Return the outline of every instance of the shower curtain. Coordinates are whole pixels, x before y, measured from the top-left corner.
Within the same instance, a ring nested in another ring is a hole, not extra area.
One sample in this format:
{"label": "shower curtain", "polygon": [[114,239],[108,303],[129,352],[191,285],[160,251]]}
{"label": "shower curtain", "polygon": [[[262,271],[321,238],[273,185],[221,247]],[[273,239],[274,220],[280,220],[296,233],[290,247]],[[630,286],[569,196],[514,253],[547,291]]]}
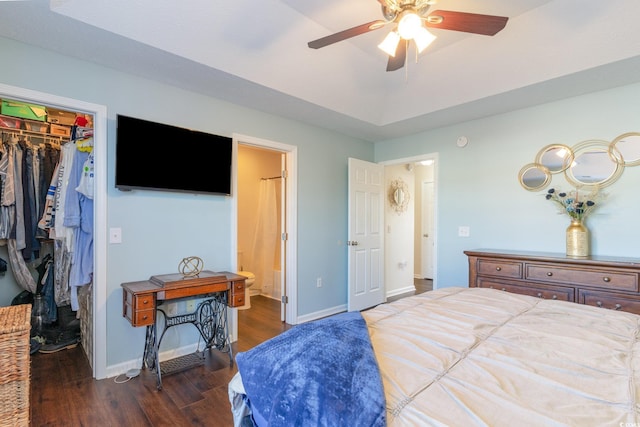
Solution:
{"label": "shower curtain", "polygon": [[278,224],[276,182],[268,179],[260,182],[258,209],[258,217],[253,242],[251,262],[251,268],[256,277],[253,289],[260,290],[262,294],[273,295],[273,275],[275,258],[278,241]]}

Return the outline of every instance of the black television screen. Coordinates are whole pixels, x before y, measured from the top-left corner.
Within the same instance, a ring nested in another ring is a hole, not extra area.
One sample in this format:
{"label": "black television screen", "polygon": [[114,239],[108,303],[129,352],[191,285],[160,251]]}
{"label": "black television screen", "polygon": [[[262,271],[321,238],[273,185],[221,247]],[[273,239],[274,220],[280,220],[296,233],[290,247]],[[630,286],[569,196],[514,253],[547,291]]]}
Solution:
{"label": "black television screen", "polygon": [[121,190],[143,189],[151,190],[231,195],[232,138],[231,138],[121,115],[117,115],[115,174],[115,187]]}

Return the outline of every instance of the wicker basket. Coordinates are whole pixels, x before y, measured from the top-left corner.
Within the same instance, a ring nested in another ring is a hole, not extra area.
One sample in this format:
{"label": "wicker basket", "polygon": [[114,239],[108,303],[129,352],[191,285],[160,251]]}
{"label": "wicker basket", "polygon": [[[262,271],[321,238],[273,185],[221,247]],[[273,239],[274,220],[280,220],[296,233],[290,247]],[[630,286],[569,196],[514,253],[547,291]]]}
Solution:
{"label": "wicker basket", "polygon": [[0,307],[0,426],[28,426],[30,421],[30,326],[31,304],[23,304],[7,307]]}

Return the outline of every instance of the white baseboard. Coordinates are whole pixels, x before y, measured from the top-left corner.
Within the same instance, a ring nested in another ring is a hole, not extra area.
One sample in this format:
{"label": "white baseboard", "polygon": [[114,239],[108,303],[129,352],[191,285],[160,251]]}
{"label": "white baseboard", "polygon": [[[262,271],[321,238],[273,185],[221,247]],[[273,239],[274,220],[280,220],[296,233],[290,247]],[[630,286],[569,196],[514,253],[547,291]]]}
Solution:
{"label": "white baseboard", "polygon": [[394,289],[394,290],[387,293],[386,296],[387,298],[396,296],[416,291],[416,289],[414,285],[410,285],[403,288]]}
{"label": "white baseboard", "polygon": [[332,315],[348,311],[346,304],[327,309],[312,313],[306,315],[300,316],[296,319],[298,324],[307,322],[315,320]]}

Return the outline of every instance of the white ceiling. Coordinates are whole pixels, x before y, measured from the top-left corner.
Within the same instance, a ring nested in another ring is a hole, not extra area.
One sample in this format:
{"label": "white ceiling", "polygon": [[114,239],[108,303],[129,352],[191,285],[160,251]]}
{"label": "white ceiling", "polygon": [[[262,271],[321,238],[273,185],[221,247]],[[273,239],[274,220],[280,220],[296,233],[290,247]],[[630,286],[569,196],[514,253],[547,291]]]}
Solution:
{"label": "white ceiling", "polygon": [[640,2],[636,0],[438,0],[431,10],[452,10],[510,17],[506,28],[493,37],[442,30],[431,30],[439,38],[421,54],[416,64],[410,49],[408,66],[396,72],[385,72],[387,56],[377,48],[390,26],[317,50],[307,48],[307,42],[382,17],[378,0],[151,0],[68,0],[0,1],[0,35],[266,112],[329,128],[370,141],[384,140],[545,102],[640,81]]}

